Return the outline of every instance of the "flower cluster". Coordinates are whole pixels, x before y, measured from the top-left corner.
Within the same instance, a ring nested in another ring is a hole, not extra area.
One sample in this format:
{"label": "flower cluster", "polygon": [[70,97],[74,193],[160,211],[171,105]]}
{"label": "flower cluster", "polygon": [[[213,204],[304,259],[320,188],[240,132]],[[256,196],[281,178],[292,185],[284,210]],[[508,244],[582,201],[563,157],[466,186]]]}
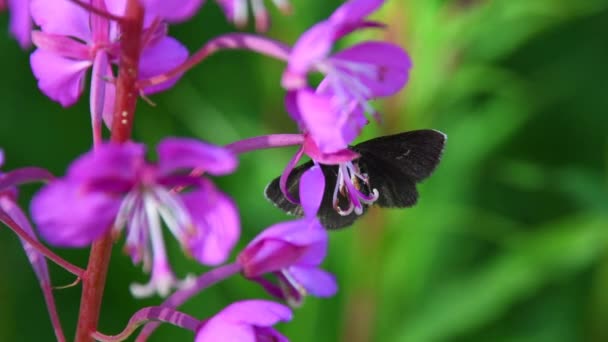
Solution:
{"label": "flower cluster", "polygon": [[[8,1],[12,31],[24,47],[31,40],[36,47],[29,60],[40,90],[52,100],[66,107],[75,104],[89,82],[93,148],[75,160],[62,178],[54,178],[42,169],[23,169],[0,175],[0,220],[18,233],[50,304],[53,300],[45,256],[83,280],[85,305],[96,305],[80,315],[77,336],[113,342],[127,338],[138,325],[146,324],[139,338],[144,341],[161,321],[194,331],[196,341],[288,341],[272,325],[292,319],[291,308],[275,302],[256,299],[236,301],[212,317],[197,319],[177,310],[179,306],[211,285],[237,274],[261,286],[273,297],[292,306],[302,305],[305,296],[331,297],[338,291],[334,276],[320,268],[328,249],[328,234],[318,218],[326,192],[348,190],[349,209],[361,214],[361,203],[372,204],[378,194],[359,191],[359,184],[367,178],[353,162],[360,155],[348,147],[377,113],[369,101],[395,94],[407,83],[411,62],[402,47],[382,41],[366,41],[332,53],[335,42],[354,31],[385,26],[368,18],[385,0],[349,0],[337,8],[328,18],[312,26],[291,46],[259,34],[229,33],[213,38],[192,56],[180,42],[168,35],[168,25],[189,20],[203,7],[204,0],[46,0]],[[222,147],[190,138],[164,138],[156,147],[156,161],[147,160],[145,146],[132,140],[130,131],[137,97],[172,88],[183,74],[218,50],[245,49],[284,60],[286,67],[277,85],[284,87],[286,112],[299,125],[299,134],[279,134],[245,139]],[[99,309],[101,283],[92,284],[90,275],[109,259],[92,253],[89,265],[85,271],[60,258],[40,244],[25,215],[16,204],[16,186],[27,181],[43,181],[47,183],[32,199],[30,210],[39,235],[52,246],[105,248],[102,241],[125,237],[124,250],[134,263],[152,274],[147,284],[131,284],[134,297],[169,296],[161,306],[144,308],[136,313],[122,333],[111,337],[96,331],[86,315]],[[237,169],[239,154],[255,150],[295,145],[300,147],[280,177],[280,189],[286,198],[300,206],[303,217],[269,226],[237,253],[233,262],[228,262],[240,237],[241,223],[235,202],[207,177],[228,175]],[[216,0],[228,19],[240,27],[246,25],[250,6],[258,32],[265,32],[271,23],[263,0]],[[187,256],[212,269],[205,273],[180,279],[174,273],[167,256],[163,226],[173,235]],[[298,171],[298,189],[287,189],[288,180],[304,153],[312,159],[311,167]],[[326,189],[325,165],[339,166],[335,189]],[[53,304],[49,308],[58,340],[65,340]],[[272,0],[284,14],[292,11],[288,0]],[[324,76],[319,84],[309,84],[309,76],[316,71]],[[110,141],[103,141],[102,122],[110,129]]]}

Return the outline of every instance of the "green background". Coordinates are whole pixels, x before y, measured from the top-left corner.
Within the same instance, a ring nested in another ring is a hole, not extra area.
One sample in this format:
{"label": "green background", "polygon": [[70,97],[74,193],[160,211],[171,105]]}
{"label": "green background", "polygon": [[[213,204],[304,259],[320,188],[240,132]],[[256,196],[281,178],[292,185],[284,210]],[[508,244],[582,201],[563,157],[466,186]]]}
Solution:
{"label": "green background", "polygon": [[[420,128],[435,128],[447,133],[449,138],[442,163],[433,176],[420,187],[421,197],[417,207],[405,210],[373,210],[350,229],[332,233],[326,268],[338,276],[340,292],[331,299],[308,298],[291,323],[279,327],[294,341],[387,341],[410,342],[445,341],[608,341],[608,24],[608,0],[505,0],[411,1],[391,0],[373,17],[390,23],[387,30],[352,35],[342,45],[372,37],[396,41],[411,53],[414,63],[410,83],[398,96],[374,104],[384,114],[384,123],[367,126],[363,138]],[[155,107],[139,101],[134,136],[152,147],[166,135],[193,136],[220,144],[255,135],[296,131],[283,108],[283,92],[279,84],[284,64],[249,52],[218,53],[191,71],[172,90],[152,97]],[[41,94],[29,68],[28,57],[7,34],[7,14],[0,16],[0,144],[8,158],[4,170],[35,164],[62,176],[68,163],[91,146],[87,95],[73,108],[64,109]],[[53,341],[52,331],[38,284],[16,237],[8,229],[0,229],[0,341]],[[267,226],[287,217],[263,199],[264,184],[279,174],[294,151],[287,149],[244,154],[236,174],[216,180],[238,202],[243,224],[240,247]],[[148,279],[122,252],[122,240],[114,248],[99,330],[116,334],[139,307],[160,304],[160,299],[135,300],[128,291],[129,283]],[[184,307],[184,311],[204,319],[234,300],[267,296],[253,284],[237,277],[203,292]],[[339,2],[294,0],[294,14],[283,18],[273,9],[274,26],[269,36],[291,43],[309,26],[328,15]],[[224,19],[215,3],[209,2],[192,22],[172,27],[170,31],[193,51],[217,34],[234,30]],[[80,294],[80,286],[55,292],[66,335],[73,336]],[[205,272],[205,268],[184,257],[170,237],[170,257],[178,274]],[[152,341],[189,341],[193,334],[168,326],[159,330]],[[58,250],[59,254],[84,267],[87,250]],[[51,265],[54,284],[63,286],[75,280],[69,274]],[[37,187],[30,185],[22,190],[23,206]]]}

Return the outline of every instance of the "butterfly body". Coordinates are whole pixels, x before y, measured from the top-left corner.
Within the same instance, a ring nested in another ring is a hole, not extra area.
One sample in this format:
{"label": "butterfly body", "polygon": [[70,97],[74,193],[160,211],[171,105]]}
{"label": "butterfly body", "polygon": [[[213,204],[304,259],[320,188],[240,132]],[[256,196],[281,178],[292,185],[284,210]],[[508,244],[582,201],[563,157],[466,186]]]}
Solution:
{"label": "butterfly body", "polygon": [[[351,182],[362,195],[376,198],[373,203],[381,207],[398,208],[410,207],[416,204],[418,197],[416,184],[429,176],[439,163],[447,135],[435,130],[417,130],[372,139],[348,148],[358,153],[360,157],[351,162],[349,173]],[[344,168],[338,165],[328,165],[320,164],[325,178],[325,189],[318,215],[322,225],[328,229],[336,229],[349,226],[367,210],[370,204],[362,203],[358,210],[344,211],[349,205],[348,189],[340,184],[336,188],[336,184],[340,181],[340,172],[344,176]],[[287,213],[298,216],[304,215],[301,206],[288,200],[281,191],[279,185],[279,178],[275,178],[266,188],[265,195],[276,206]],[[287,190],[292,197],[299,201],[299,179],[304,172],[314,165],[311,160],[293,169],[287,180]]]}

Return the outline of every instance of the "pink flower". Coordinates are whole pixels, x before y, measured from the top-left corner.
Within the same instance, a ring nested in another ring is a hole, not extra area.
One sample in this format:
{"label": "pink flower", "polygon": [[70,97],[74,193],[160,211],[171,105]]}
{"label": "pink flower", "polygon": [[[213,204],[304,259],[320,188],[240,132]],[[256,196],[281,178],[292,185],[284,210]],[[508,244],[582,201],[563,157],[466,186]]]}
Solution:
{"label": "pink flower", "polygon": [[[64,106],[70,106],[78,100],[84,88],[86,72],[92,66],[91,103],[93,122],[97,121],[102,114],[109,126],[113,109],[115,88],[112,83],[113,77],[111,64],[118,63],[120,30],[115,22],[90,13],[81,7],[68,0],[32,0],[31,7],[33,19],[41,30],[33,32],[33,41],[38,49],[33,52],[30,59],[33,72],[37,79],[40,88],[48,97]],[[176,40],[166,35],[166,29],[160,21],[153,17],[146,17],[145,22],[143,44],[139,74],[140,78],[148,78],[172,69],[186,60],[188,53],[187,49]],[[91,5],[119,16],[123,14],[126,0],[92,0]],[[174,85],[177,79],[171,79],[159,85],[144,90],[147,94],[167,89]]]}
{"label": "pink flower", "polygon": [[234,303],[224,309],[201,325],[196,334],[195,342],[214,342],[218,341],[233,342],[268,342],[272,341],[277,342],[288,342],[288,339],[273,328],[272,326],[281,321],[288,321],[292,319],[292,314],[289,308],[283,305],[269,301],[263,300],[247,300]]}
{"label": "pink flower", "polygon": [[[290,54],[287,67],[282,76],[283,87],[288,90],[286,105],[289,113],[298,124],[303,132],[309,134],[322,153],[332,153],[345,149],[358,135],[362,128],[368,121],[365,114],[376,114],[369,101],[375,98],[389,96],[400,90],[407,81],[411,64],[410,58],[399,46],[389,43],[377,41],[369,41],[358,44],[331,55],[331,50],[335,42],[349,32],[379,24],[366,21],[365,17],[382,5],[383,0],[351,0],[339,7],[328,19],[313,26],[298,39]],[[326,76],[315,90],[308,86],[308,74],[313,71],[320,72]]]}
{"label": "pink flower", "polygon": [[[235,156],[227,150],[190,139],[167,138],[158,145],[159,160],[157,164],[148,163],[144,158],[145,152],[143,145],[133,143],[117,144],[111,143],[105,144],[79,158],[71,166],[66,177],[50,183],[37,194],[32,201],[32,215],[39,228],[41,234],[49,243],[60,246],[85,247],[113,227],[117,233],[127,226],[126,249],[134,263],[143,263],[144,269],[153,273],[150,282],[144,285],[134,284],[131,289],[135,296],[142,297],[158,292],[162,296],[167,295],[172,287],[180,287],[182,283],[175,279],[167,259],[161,225],[161,219],[185,250],[199,262],[209,265],[216,265],[225,261],[238,239],[240,232],[240,224],[236,206],[230,198],[218,190],[210,180],[189,174],[190,170],[197,169],[213,175],[223,175],[233,171],[238,163]],[[184,187],[184,192],[173,191],[177,187]]]}
{"label": "pink flower", "polygon": [[[337,290],[336,282],[332,275],[320,269],[319,266],[325,257],[327,249],[327,232],[321,225],[316,216],[323,195],[324,183],[323,174],[319,166],[314,166],[303,174],[300,184],[300,196],[304,213],[304,218],[298,220],[281,223],[271,226],[251,241],[238,257],[238,261],[243,267],[243,272],[245,276],[262,284],[271,294],[295,304],[300,303],[303,296],[309,293],[316,296],[325,297],[334,295]],[[278,282],[278,286],[261,277],[268,273],[273,274]]]}

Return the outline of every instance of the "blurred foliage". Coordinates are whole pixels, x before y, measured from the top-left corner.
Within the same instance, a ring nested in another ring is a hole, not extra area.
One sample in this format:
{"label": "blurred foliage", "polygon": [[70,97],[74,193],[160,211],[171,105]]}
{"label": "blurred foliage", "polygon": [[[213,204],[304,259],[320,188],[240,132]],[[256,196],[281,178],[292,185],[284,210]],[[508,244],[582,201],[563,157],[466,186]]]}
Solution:
{"label": "blurred foliage", "polygon": [[[608,341],[608,156],[608,1],[526,0],[390,0],[374,18],[390,23],[387,31],[372,30],[346,38],[351,42],[372,36],[400,43],[413,55],[414,65],[410,83],[400,95],[377,104],[384,114],[384,123],[366,128],[364,138],[423,127],[437,128],[450,135],[444,158],[436,173],[421,188],[420,204],[409,210],[373,210],[353,228],[332,233],[327,268],[338,276],[341,289],[336,297],[326,300],[310,298],[296,313],[294,321],[280,327],[294,341],[532,341],[537,342]],[[166,135],[194,136],[220,144],[254,135],[295,131],[284,110],[279,80],[283,65],[248,52],[220,52],[192,71],[171,91],[153,97],[156,107],[140,102],[134,136],[152,146]],[[62,175],[68,162],[90,147],[87,100],[67,110],[45,98],[37,89],[24,52],[8,37],[6,14],[0,20],[1,99],[0,142],[8,157],[6,169],[35,164]],[[38,285],[16,238],[4,228],[0,237],[0,341],[44,341],[52,339],[52,332]],[[286,217],[261,197],[265,184],[280,173],[293,150],[258,152],[243,156],[238,173],[218,180],[223,189],[234,196],[242,213],[243,233],[242,245],[268,225]],[[99,330],[109,333],[119,332],[137,307],[158,304],[160,299],[134,300],[127,291],[129,282],[147,279],[116,246],[110,272]],[[236,277],[203,293],[183,308],[198,317],[209,316],[233,300],[266,296],[258,287]],[[282,19],[277,12],[271,36],[291,43],[310,25],[329,14],[338,1],[294,1],[294,16]],[[216,6],[210,3],[193,21],[170,29],[193,50],[214,35],[231,30]],[[57,300],[67,335],[74,331],[80,294],[78,287],[57,291]],[[175,243],[170,252],[179,274],[204,272],[204,268],[184,258]],[[190,341],[192,334],[163,326],[153,340]],[[60,250],[60,254],[81,265],[86,264],[87,250]],[[55,267],[53,273],[55,285],[69,284],[74,279]],[[23,190],[24,207],[35,187]]]}

